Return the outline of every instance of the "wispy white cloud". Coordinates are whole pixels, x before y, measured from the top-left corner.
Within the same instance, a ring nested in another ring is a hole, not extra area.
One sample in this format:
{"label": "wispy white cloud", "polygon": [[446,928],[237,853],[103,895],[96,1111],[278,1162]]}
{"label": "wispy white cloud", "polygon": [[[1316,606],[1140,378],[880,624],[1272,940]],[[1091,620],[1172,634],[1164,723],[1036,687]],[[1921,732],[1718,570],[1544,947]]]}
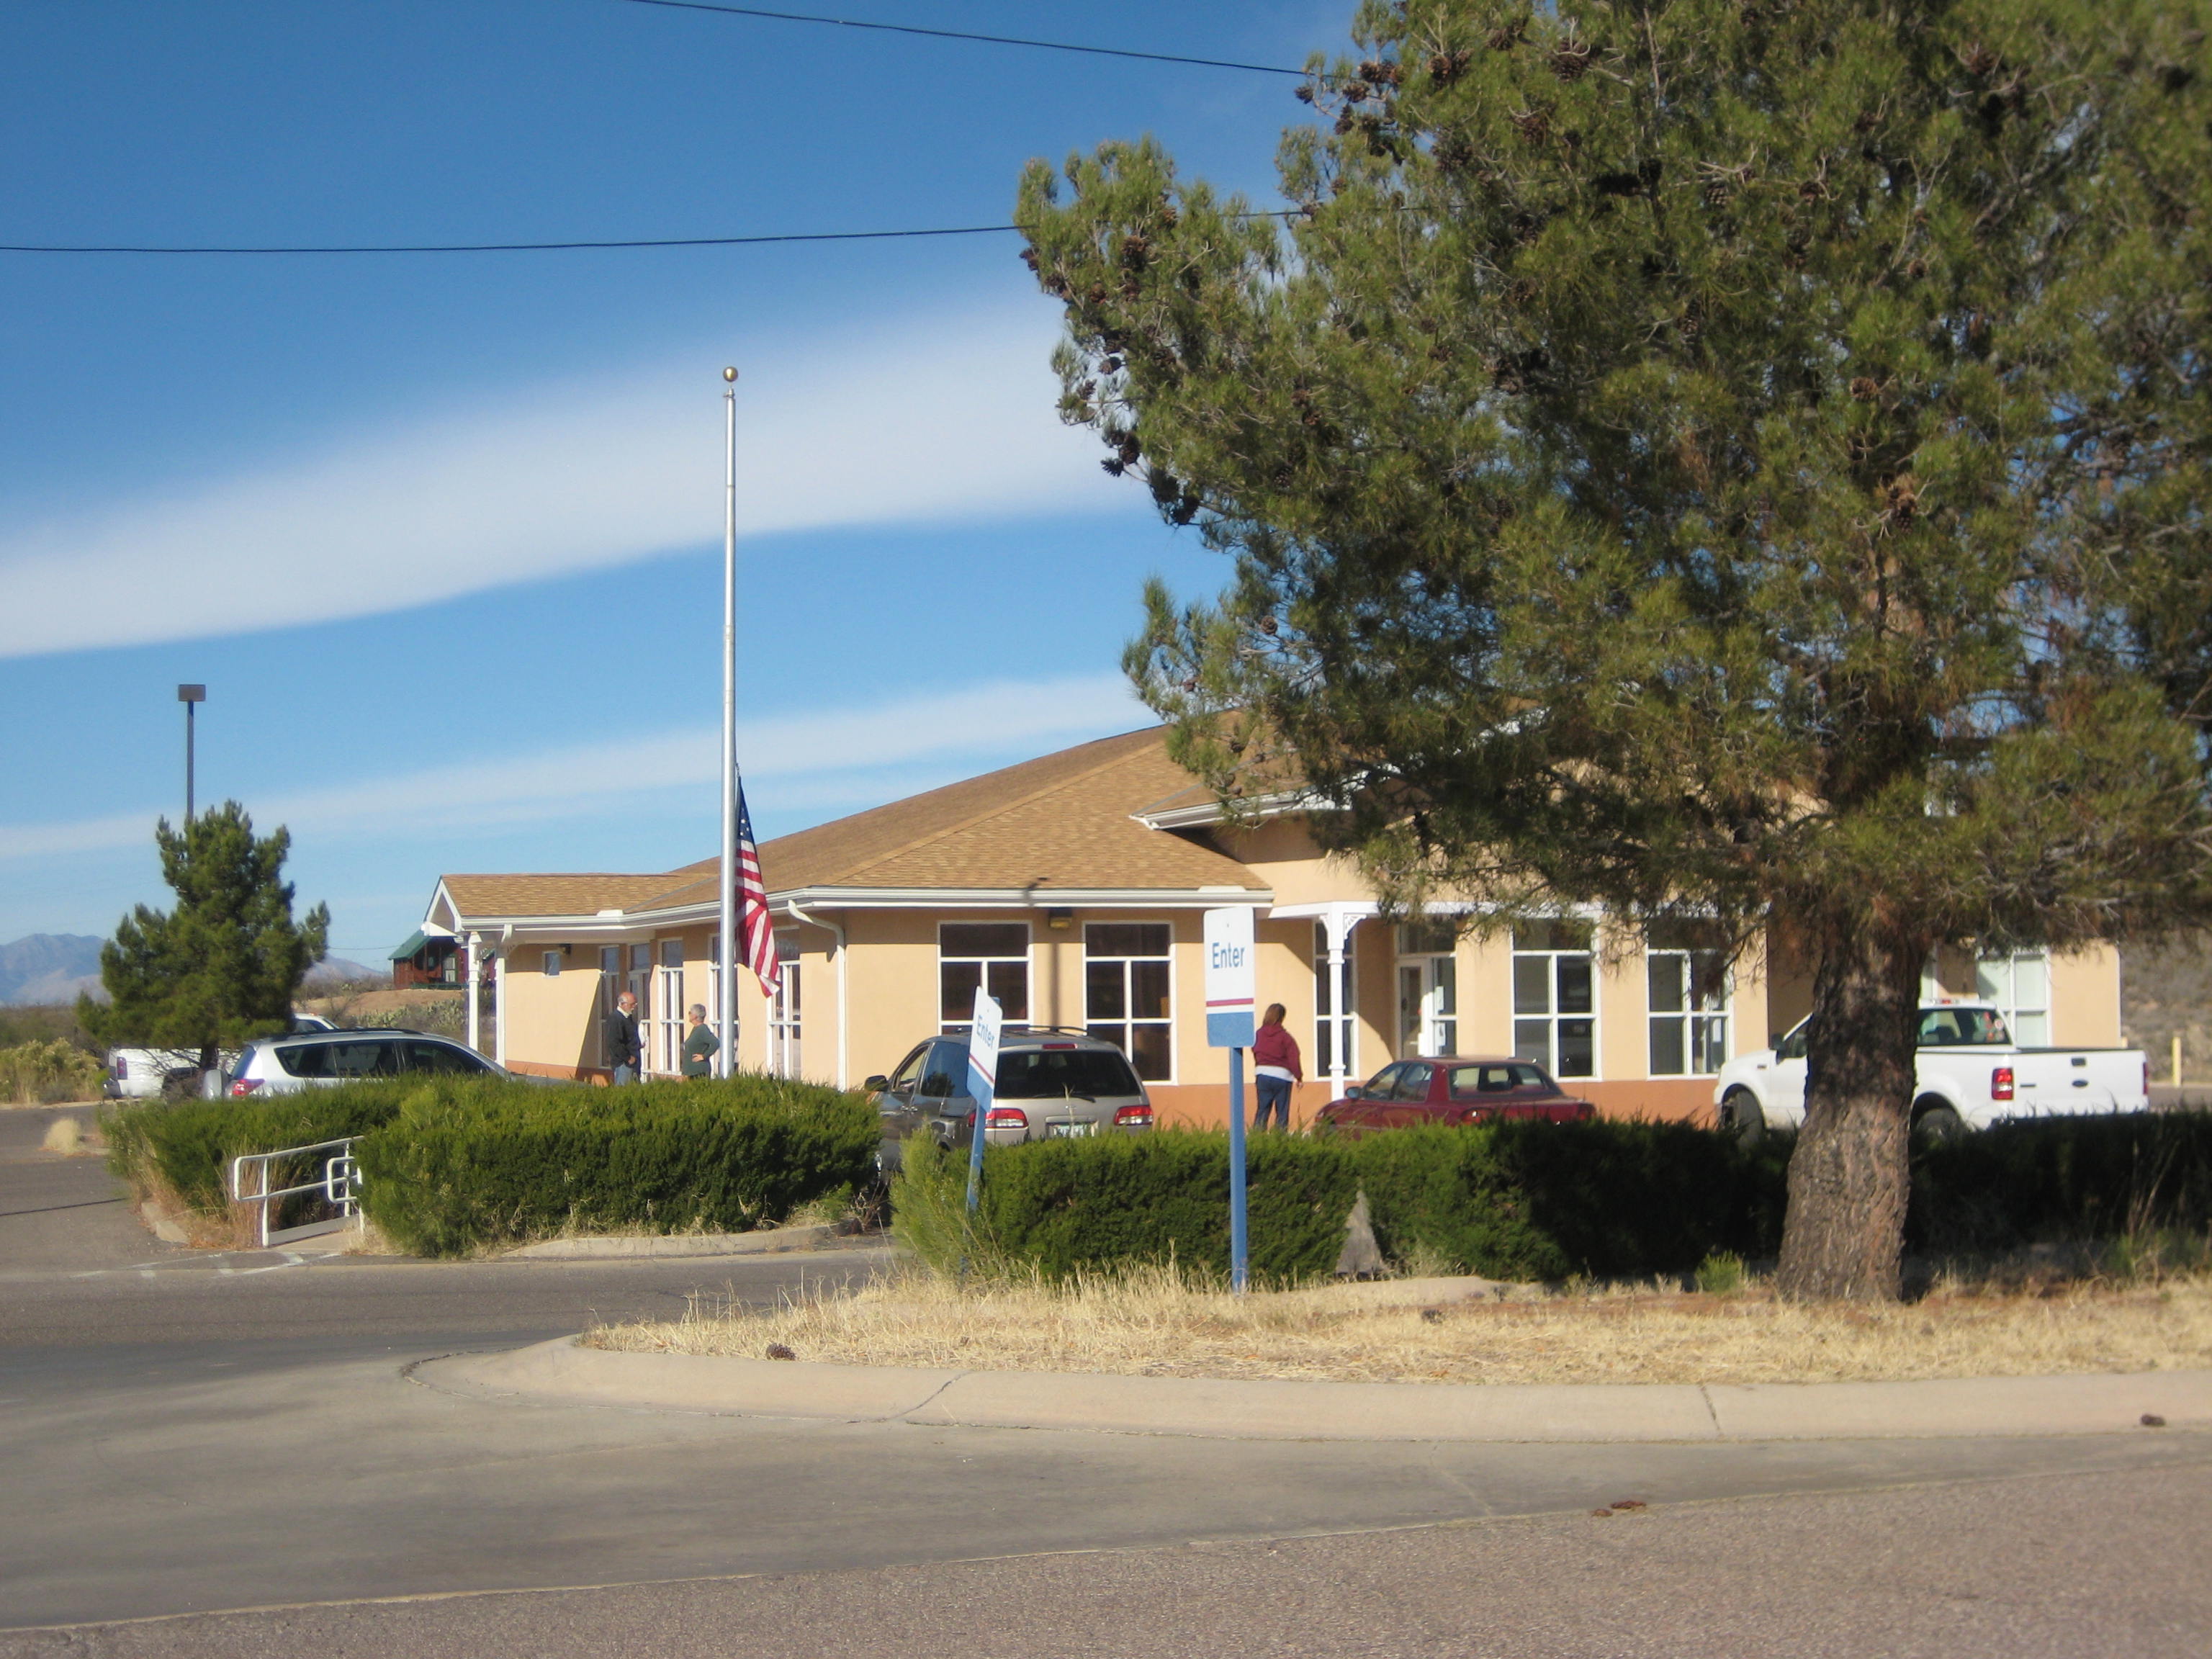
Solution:
{"label": "wispy white cloud", "polygon": [[[724,461],[718,350],[701,351],[619,378],[519,386],[498,404],[446,415],[198,489],[0,531],[0,658],[185,638],[391,611],[490,587],[605,566],[720,538]],[[870,333],[781,342],[755,352],[740,386],[740,532],[748,535],[822,527],[1103,507],[1116,500],[1084,438],[1058,424],[1048,358],[1055,323],[1048,307],[894,319]]]}
{"label": "wispy white cloud", "polygon": [[[1105,674],[1038,682],[1002,682],[877,705],[741,724],[740,755],[755,809],[785,814],[869,804],[956,776],[960,760],[997,765],[1061,744],[1134,728],[1152,720],[1120,675]],[[295,840],[333,841],[413,831],[434,817],[439,834],[634,810],[647,793],[695,791],[712,815],[720,739],[714,728],[686,728],[500,759],[459,763],[248,804],[258,825],[288,824]],[[0,861],[107,850],[144,842],[155,810],[61,823],[0,825]]]}

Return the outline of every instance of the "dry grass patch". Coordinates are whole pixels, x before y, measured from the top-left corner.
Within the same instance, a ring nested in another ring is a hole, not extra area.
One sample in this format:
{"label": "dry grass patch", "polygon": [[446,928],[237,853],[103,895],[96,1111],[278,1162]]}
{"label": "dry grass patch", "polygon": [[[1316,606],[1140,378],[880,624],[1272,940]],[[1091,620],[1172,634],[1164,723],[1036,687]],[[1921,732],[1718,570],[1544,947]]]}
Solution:
{"label": "dry grass patch", "polygon": [[1551,1293],[1528,1287],[1492,1287],[1471,1299],[1445,1301],[1443,1285],[1345,1285],[1237,1297],[1170,1269],[1151,1269],[1054,1288],[1043,1283],[954,1283],[915,1272],[850,1293],[809,1296],[764,1312],[701,1296],[681,1321],[609,1327],[590,1334],[591,1345],[617,1350],[762,1357],[775,1344],[798,1359],[870,1364],[1228,1378],[1503,1383],[1812,1382],[2142,1370],[2212,1366],[2212,1275],[2192,1275],[2145,1287],[2078,1285],[2010,1291],[1944,1285],[1917,1303],[1890,1308],[1781,1304],[1758,1285],[1726,1296],[1658,1290]]}

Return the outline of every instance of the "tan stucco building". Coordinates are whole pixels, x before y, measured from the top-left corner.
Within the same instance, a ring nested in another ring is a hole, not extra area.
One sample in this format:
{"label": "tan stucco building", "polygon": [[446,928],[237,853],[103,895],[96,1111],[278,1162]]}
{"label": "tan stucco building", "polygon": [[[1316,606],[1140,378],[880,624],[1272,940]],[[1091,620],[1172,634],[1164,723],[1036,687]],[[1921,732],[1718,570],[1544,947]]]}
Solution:
{"label": "tan stucco building", "polygon": [[[1710,1109],[1714,1071],[1802,1018],[1809,988],[1782,943],[1728,964],[1690,929],[1638,935],[1587,908],[1510,929],[1467,929],[1442,914],[1424,923],[1388,923],[1353,866],[1318,849],[1295,797],[1269,804],[1255,823],[1237,826],[1166,757],[1161,730],[1152,729],[1082,745],[764,843],[760,851],[785,972],[773,1002],[740,971],[738,1052],[741,1066],[853,1087],[892,1066],[921,1038],[963,1024],[979,980],[989,984],[1012,1020],[1089,1028],[1123,1044],[1167,1121],[1219,1121],[1226,1104],[1226,1053],[1205,1047],[1200,950],[1203,910],[1233,904],[1255,909],[1261,1003],[1284,1003],[1310,1079],[1293,1103],[1299,1117],[1402,1054],[1524,1054],[1611,1113],[1681,1118]],[[512,1069],[562,1076],[603,1076],[599,1019],[623,988],[639,995],[650,1074],[677,1072],[685,1006],[717,1007],[717,860],[659,874],[447,875],[437,884],[422,932],[459,942],[468,974],[490,981],[485,1049]],[[1931,963],[1929,990],[1992,998],[2008,1011],[2023,1042],[2094,1045],[2120,1042],[2118,953],[2098,946],[2075,954]]]}

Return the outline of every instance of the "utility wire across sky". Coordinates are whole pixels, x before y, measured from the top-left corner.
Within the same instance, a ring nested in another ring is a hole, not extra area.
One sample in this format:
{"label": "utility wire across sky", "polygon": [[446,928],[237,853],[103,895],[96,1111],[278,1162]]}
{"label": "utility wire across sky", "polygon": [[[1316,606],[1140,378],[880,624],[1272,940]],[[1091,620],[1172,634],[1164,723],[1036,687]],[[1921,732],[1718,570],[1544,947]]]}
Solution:
{"label": "utility wire across sky", "polygon": [[[421,255],[716,247],[1005,234],[1021,229],[1014,224],[718,236],[425,244],[365,244],[233,245],[0,243],[0,253],[51,255],[266,256]],[[830,26],[1017,47],[1231,70],[1304,79],[1307,70],[1231,61],[711,3],[707,0],[620,0],[624,3],[726,15],[741,18]],[[1287,212],[1249,213],[1245,217],[1285,217]]]}
{"label": "utility wire across sky", "polygon": [[1203,58],[958,31],[904,24],[857,20],[709,3],[706,0],[623,0],[623,3],[762,20],[819,25],[1000,46],[1205,67],[1302,78],[1308,73],[1304,70]]}

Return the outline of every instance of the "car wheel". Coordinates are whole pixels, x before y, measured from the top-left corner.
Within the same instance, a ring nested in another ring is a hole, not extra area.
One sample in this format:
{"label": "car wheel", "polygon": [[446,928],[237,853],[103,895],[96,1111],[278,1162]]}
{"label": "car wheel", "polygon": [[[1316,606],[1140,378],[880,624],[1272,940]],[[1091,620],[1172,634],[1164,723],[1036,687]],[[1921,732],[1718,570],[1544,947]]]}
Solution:
{"label": "car wheel", "polygon": [[1958,1112],[1947,1103],[1935,1101],[1921,1104],[1915,1112],[1912,1125],[1915,1138],[1926,1144],[1939,1145],[1955,1139],[1965,1133],[1965,1125]]}
{"label": "car wheel", "polygon": [[1728,1091],[1722,1105],[1723,1128],[1733,1135],[1745,1151],[1754,1150],[1762,1144],[1768,1133],[1763,1112],[1755,1097],[1748,1090],[1737,1088]]}

